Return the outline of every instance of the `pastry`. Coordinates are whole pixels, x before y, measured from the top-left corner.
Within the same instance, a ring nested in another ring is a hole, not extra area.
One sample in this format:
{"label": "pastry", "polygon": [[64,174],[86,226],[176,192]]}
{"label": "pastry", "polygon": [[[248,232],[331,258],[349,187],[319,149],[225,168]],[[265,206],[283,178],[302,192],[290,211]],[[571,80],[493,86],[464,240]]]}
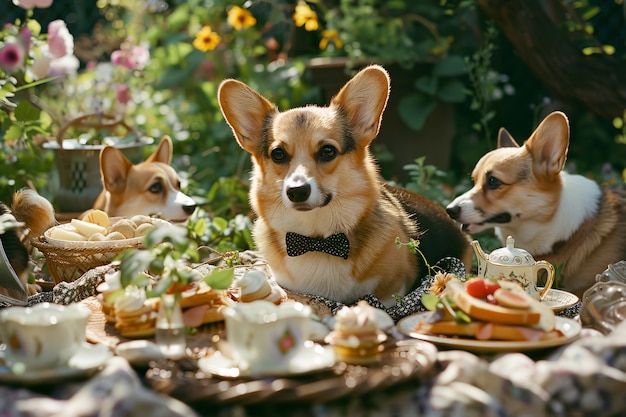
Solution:
{"label": "pastry", "polygon": [[105,274],[104,281],[96,287],[96,291],[99,293],[96,298],[100,302],[103,314],[108,322],[112,323],[116,323],[114,303],[116,298],[124,293],[120,281],[120,270],[111,270]]}
{"label": "pastry", "polygon": [[213,289],[203,281],[194,282],[191,288],[181,293],[181,307],[183,310],[183,321],[186,327],[199,327],[204,324],[219,322],[224,320],[223,311],[225,307],[234,303],[228,296],[226,291]]}
{"label": "pastry", "polygon": [[269,301],[275,304],[279,304],[287,298],[285,291],[273,281],[270,281],[264,272],[256,269],[252,269],[246,271],[243,275],[234,280],[232,286],[240,289],[239,302],[249,302],[257,300],[264,300]]}
{"label": "pastry", "polygon": [[351,307],[345,306],[338,311],[335,317],[335,324],[333,330],[326,336],[325,341],[333,346],[336,355],[338,360],[353,364],[367,364],[376,361],[383,348],[382,344],[387,338],[386,334],[379,329],[375,309],[363,300],[358,302],[356,306]]}
{"label": "pastry", "polygon": [[123,295],[117,297],[114,304],[116,321],[115,326],[122,336],[132,338],[138,338],[151,336],[155,334],[156,328],[156,321],[159,302],[159,298],[147,299],[146,294],[144,289],[133,286],[127,286]]}

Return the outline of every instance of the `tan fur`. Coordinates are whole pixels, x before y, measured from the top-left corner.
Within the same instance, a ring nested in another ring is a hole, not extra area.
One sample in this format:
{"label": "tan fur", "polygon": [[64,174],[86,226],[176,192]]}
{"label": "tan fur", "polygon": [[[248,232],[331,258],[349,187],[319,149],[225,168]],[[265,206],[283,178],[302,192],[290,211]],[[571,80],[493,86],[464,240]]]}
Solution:
{"label": "tan fur", "polygon": [[[6,232],[2,239],[5,251],[13,269],[21,281],[28,294],[32,295],[42,290],[37,284],[28,284],[28,258],[31,248],[29,243],[31,239],[41,235],[49,228],[57,224],[54,213],[54,209],[50,202],[41,196],[36,191],[29,189],[23,189],[18,191],[13,195],[11,207],[10,211],[17,221],[24,223],[24,228],[20,230],[11,230]],[[0,292],[5,291],[0,286]]]}
{"label": "tan fur", "polygon": [[[226,80],[219,86],[218,97],[222,111],[240,146],[251,154],[253,163],[250,203],[257,216],[254,231],[256,245],[269,264],[279,284],[292,291],[319,295],[342,302],[350,302],[370,292],[388,303],[394,294],[401,295],[412,286],[419,273],[416,257],[404,248],[399,250],[394,243],[397,236],[403,243],[419,235],[418,228],[391,189],[386,188],[369,150],[369,144],[377,135],[389,92],[389,77],[382,67],[371,66],[359,73],[343,87],[328,107],[309,106],[280,112],[276,106],[244,84],[235,80]],[[345,233],[351,243],[348,260],[316,251],[290,257],[286,251],[285,236],[288,231],[312,237],[327,237],[336,233]],[[310,186],[310,194],[303,198],[290,198],[289,193],[302,187]],[[424,201],[422,205],[430,207],[434,203]],[[272,158],[282,155],[285,159],[276,160]],[[468,245],[464,255],[470,254]]]}
{"label": "tan fur", "polygon": [[537,259],[545,259],[562,268],[559,286],[580,295],[595,282],[595,275],[602,272],[609,264],[626,258],[626,192],[623,185],[602,189],[590,179],[563,172],[569,143],[569,125],[566,116],[560,112],[554,112],[546,117],[523,146],[519,145],[504,128],[500,130],[498,141],[499,147],[481,158],[472,172],[474,187],[456,199],[446,208],[451,217],[464,225],[465,230],[472,233],[491,227],[496,227],[496,233],[503,243],[508,235],[515,237],[516,246],[527,250]]}
{"label": "tan fur", "polygon": [[185,221],[195,209],[194,201],[180,191],[180,182],[174,169],[170,166],[173,148],[171,138],[167,136],[163,136],[156,150],[143,162],[133,165],[119,149],[108,146],[103,148],[100,155],[100,168],[103,185],[103,190],[94,204],[93,208],[103,210],[110,216],[123,216],[128,217],[139,214],[150,215],[157,214],[164,218],[175,221]]}

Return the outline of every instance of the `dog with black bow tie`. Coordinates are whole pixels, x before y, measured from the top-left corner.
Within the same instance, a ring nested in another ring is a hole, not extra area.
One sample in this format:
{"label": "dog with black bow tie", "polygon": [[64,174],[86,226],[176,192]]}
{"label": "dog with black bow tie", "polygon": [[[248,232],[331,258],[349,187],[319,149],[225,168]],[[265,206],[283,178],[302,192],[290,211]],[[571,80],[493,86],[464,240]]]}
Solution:
{"label": "dog with black bow tie", "polygon": [[370,66],[360,72],[343,87],[328,107],[308,106],[280,112],[276,106],[246,85],[236,80],[226,80],[219,86],[218,97],[222,112],[241,147],[251,154],[253,163],[250,196],[251,205],[257,216],[254,231],[255,242],[261,255],[267,260],[277,282],[288,290],[320,296],[344,303],[350,303],[367,294],[373,294],[388,306],[395,304],[395,295],[402,296],[419,283],[417,279],[427,274],[422,256],[414,254],[404,247],[396,248],[396,238],[405,243],[412,238],[419,240],[419,248],[430,266],[445,257],[456,257],[471,265],[471,251],[468,238],[442,208],[422,196],[385,184],[369,151],[369,144],[377,135],[389,93],[390,81],[387,72],[381,66]]}

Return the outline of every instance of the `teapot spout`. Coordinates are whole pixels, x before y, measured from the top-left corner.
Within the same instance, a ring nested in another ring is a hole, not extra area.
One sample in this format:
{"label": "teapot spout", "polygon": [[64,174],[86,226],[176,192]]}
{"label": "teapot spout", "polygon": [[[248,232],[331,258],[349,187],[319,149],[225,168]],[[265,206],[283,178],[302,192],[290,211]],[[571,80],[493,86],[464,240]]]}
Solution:
{"label": "teapot spout", "polygon": [[485,276],[487,262],[488,258],[488,254],[483,251],[478,240],[472,240],[471,245],[477,258],[478,270],[478,276]]}

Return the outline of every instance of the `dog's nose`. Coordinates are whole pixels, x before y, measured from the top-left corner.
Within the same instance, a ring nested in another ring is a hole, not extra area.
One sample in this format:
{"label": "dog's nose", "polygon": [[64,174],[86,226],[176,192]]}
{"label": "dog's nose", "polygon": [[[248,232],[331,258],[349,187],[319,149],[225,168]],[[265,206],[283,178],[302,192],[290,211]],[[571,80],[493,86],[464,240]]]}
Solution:
{"label": "dog's nose", "polygon": [[303,202],[307,200],[310,195],[311,191],[311,186],[306,183],[301,185],[287,188],[286,194],[291,202],[298,203]]}
{"label": "dog's nose", "polygon": [[197,205],[195,204],[192,204],[188,205],[183,205],[183,210],[186,214],[190,215],[194,212]]}
{"label": "dog's nose", "polygon": [[448,213],[449,217],[453,219],[457,219],[460,215],[461,209],[461,207],[456,205],[454,206],[450,205],[446,207],[446,212]]}

